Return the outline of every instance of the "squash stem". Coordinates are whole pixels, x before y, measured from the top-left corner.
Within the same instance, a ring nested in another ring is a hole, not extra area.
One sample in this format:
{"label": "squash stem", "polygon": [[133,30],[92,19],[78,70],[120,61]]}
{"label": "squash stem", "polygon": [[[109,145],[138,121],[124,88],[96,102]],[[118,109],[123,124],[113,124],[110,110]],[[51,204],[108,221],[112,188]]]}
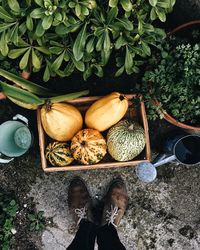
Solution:
{"label": "squash stem", "polygon": [[128,127],[129,128],[127,129],[132,131],[134,129],[134,125],[132,124]]}
{"label": "squash stem", "polygon": [[121,101],[125,99],[125,96],[121,94],[120,94],[119,98]]}

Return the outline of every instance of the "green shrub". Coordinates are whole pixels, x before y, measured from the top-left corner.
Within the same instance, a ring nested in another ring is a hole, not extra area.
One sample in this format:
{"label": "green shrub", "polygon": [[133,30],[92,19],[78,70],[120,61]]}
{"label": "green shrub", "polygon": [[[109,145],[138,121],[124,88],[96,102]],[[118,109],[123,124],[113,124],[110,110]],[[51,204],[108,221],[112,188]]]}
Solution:
{"label": "green shrub", "polygon": [[9,250],[12,243],[14,239],[13,240],[13,235],[11,231],[13,228],[14,230],[14,219],[15,219],[18,208],[18,204],[16,202],[14,198],[13,200],[13,195],[8,194],[0,190],[0,249],[5,250]]}
{"label": "green shrub", "polygon": [[[159,115],[163,116],[163,109],[176,118],[178,121],[196,125],[200,125],[200,44],[182,43],[178,45],[176,40],[172,39],[169,43],[165,43],[161,52],[157,54],[152,58],[150,63],[153,68],[146,71],[143,80],[142,90],[149,113],[149,119],[156,119]],[[160,105],[154,106],[153,99],[157,99],[160,103]]]}
{"label": "green shrub", "polygon": [[157,19],[165,23],[166,19],[166,14],[170,12],[175,4],[175,0],[102,0],[20,0],[0,0],[0,50],[2,55],[14,60],[19,59],[19,66],[21,70],[38,71],[43,70],[43,80],[48,81],[51,76],[58,75],[62,77],[71,75],[75,70],[82,72],[85,80],[93,74],[103,77],[103,69],[111,60],[111,56],[116,59],[116,76],[120,75],[124,72],[131,74],[139,71],[138,65],[141,65],[145,57],[151,55],[151,46],[156,46],[165,35],[164,30],[154,27],[153,21]]}

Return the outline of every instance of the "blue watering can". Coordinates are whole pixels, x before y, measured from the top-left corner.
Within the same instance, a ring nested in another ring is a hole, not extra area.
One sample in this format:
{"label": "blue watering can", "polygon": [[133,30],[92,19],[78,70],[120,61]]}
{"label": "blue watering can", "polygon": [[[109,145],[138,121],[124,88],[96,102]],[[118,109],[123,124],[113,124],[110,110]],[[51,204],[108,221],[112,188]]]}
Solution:
{"label": "blue watering can", "polygon": [[142,181],[147,183],[151,182],[156,179],[157,173],[156,167],[160,166],[175,160],[176,161],[180,163],[185,165],[192,166],[197,164],[200,163],[200,136],[187,134],[183,133],[185,134],[182,134],[170,137],[167,138],[164,144],[163,151],[164,153],[158,155],[152,163],[142,163],[136,166],[136,174],[138,178]]}
{"label": "blue watering can", "polygon": [[19,114],[18,114],[12,118],[14,119],[5,122],[0,125],[0,163],[7,163],[13,160],[15,158],[13,157],[18,157],[26,153],[31,146],[33,142],[33,137],[31,132],[28,127],[28,119],[25,117]]}

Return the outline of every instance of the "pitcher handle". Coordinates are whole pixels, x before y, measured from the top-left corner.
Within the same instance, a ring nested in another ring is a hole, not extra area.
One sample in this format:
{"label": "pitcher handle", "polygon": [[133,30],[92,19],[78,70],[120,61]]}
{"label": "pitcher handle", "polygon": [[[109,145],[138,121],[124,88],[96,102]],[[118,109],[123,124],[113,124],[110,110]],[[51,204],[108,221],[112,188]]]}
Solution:
{"label": "pitcher handle", "polygon": [[28,119],[22,115],[20,114],[18,114],[14,116],[13,119],[14,120],[20,120],[26,124],[28,127]]}
{"label": "pitcher handle", "polygon": [[[10,158],[6,159],[0,158],[0,163],[8,163],[14,159],[15,158]],[[1,158],[3,156],[1,152],[0,155]]]}

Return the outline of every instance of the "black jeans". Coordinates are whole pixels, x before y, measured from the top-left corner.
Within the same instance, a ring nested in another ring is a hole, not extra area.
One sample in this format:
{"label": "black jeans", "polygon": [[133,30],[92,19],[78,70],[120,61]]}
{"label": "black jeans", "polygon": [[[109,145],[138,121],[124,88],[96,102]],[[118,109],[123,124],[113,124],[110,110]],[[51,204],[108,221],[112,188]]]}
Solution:
{"label": "black jeans", "polygon": [[97,236],[97,240],[98,248],[100,250],[126,250],[122,243],[121,243],[116,229],[112,224],[103,226],[97,228],[93,223],[88,221],[82,220],[79,226],[79,228],[74,239],[67,249],[68,250],[94,250],[95,239]]}

